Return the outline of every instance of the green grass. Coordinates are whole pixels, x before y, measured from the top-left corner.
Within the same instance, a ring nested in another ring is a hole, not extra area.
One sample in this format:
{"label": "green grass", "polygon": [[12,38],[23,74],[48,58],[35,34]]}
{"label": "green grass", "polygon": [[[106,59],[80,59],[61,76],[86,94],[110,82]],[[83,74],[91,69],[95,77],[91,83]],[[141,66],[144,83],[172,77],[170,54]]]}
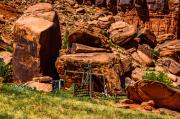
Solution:
{"label": "green grass", "polygon": [[105,99],[92,99],[92,100],[87,97],[73,97],[71,93],[73,92],[71,91],[66,91],[68,92],[60,91],[52,93],[48,94],[47,94],[40,92],[15,88],[15,85],[4,84],[0,86],[0,119],[12,119],[47,119],[164,119],[172,119],[176,117],[172,117],[165,115],[155,115],[148,113],[141,113],[137,111],[130,111],[132,110],[114,108],[110,105],[114,102],[107,98]]}

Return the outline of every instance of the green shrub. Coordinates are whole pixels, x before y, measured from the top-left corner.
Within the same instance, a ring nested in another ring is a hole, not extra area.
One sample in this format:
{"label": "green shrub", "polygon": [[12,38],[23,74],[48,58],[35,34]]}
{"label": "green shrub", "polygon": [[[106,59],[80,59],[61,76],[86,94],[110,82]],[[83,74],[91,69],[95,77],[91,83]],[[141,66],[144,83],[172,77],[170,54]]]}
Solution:
{"label": "green shrub", "polygon": [[5,80],[5,82],[9,82],[12,78],[12,70],[11,65],[5,65],[4,61],[2,61],[4,60],[0,58],[0,77],[3,77]]}
{"label": "green shrub", "polygon": [[168,86],[173,87],[172,84],[172,82],[167,75],[168,74],[166,74],[163,72],[148,71],[147,71],[143,77],[143,79],[150,80],[158,81]]}
{"label": "green shrub", "polygon": [[153,49],[152,48],[151,53],[153,57],[154,58],[158,58],[160,55],[159,51]]}
{"label": "green shrub", "polygon": [[62,48],[65,49],[69,48],[69,37],[68,39],[69,35],[69,31],[66,30],[66,31],[63,38]]}
{"label": "green shrub", "polygon": [[13,47],[12,46],[8,46],[5,50],[12,53],[13,51]]}

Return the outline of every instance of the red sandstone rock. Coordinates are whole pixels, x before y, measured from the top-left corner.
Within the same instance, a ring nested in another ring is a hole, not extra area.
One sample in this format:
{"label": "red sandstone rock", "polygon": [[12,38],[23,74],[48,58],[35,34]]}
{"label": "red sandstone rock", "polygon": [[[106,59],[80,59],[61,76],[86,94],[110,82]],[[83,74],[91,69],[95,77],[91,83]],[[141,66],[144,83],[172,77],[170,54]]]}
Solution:
{"label": "red sandstone rock", "polygon": [[155,102],[155,106],[158,107],[163,107],[175,110],[180,111],[180,91],[170,88],[163,84],[159,82],[147,80],[139,80],[141,81],[137,81],[133,86],[129,86],[127,89],[127,94],[128,98],[136,102],[142,102],[152,100]]}
{"label": "red sandstone rock", "polygon": [[119,22],[116,22],[112,24],[111,25],[110,29],[108,30],[110,34],[110,37],[113,43],[118,45],[122,45],[131,40],[137,33],[137,28],[135,26],[127,24],[128,23],[121,21],[117,21]]}
{"label": "red sandstone rock", "polygon": [[13,66],[13,76],[14,80],[20,82],[24,82],[31,81],[33,77],[38,77],[44,75],[53,77],[54,79],[58,79],[58,75],[55,68],[55,61],[59,54],[59,50],[61,46],[61,39],[60,35],[59,22],[57,14],[53,11],[52,12],[52,7],[50,4],[46,3],[40,3],[35,5],[28,8],[25,12],[25,14],[16,21],[13,30],[14,37],[14,41]]}
{"label": "red sandstone rock", "polygon": [[36,88],[36,90],[46,92],[51,92],[52,90],[52,84],[45,83],[41,83],[33,81],[30,81],[24,84],[24,85],[34,88]]}

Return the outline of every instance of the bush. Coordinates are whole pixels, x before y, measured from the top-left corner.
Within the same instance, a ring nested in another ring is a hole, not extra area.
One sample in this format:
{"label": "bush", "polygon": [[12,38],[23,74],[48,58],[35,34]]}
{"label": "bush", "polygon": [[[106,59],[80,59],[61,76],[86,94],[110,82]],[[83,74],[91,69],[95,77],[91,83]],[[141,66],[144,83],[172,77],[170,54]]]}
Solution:
{"label": "bush", "polygon": [[159,51],[153,49],[152,48],[151,53],[153,57],[154,58],[158,58],[160,55]]}
{"label": "bush", "polygon": [[10,81],[12,78],[12,70],[11,65],[5,65],[4,61],[2,61],[4,60],[0,58],[0,77],[3,77],[5,80],[5,82],[10,82]]}
{"label": "bush", "polygon": [[167,75],[168,74],[166,74],[163,72],[148,71],[147,71],[143,77],[143,79],[151,80],[158,81],[168,86],[173,87],[172,84],[172,82]]}
{"label": "bush", "polygon": [[69,48],[69,37],[68,39],[69,35],[69,31],[66,30],[66,31],[63,38],[62,48],[65,49]]}

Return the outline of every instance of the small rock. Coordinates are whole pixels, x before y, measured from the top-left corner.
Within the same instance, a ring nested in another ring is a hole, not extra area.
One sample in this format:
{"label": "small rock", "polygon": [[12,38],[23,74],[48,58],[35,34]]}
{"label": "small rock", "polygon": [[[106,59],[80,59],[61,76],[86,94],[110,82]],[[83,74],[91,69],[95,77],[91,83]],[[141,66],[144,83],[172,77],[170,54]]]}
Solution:
{"label": "small rock", "polygon": [[77,10],[76,8],[76,13],[85,13],[86,12],[84,8],[78,8]]}
{"label": "small rock", "polygon": [[75,9],[79,8],[79,6],[80,5],[76,4],[74,6]]}
{"label": "small rock", "polygon": [[52,90],[52,84],[45,83],[41,83],[33,81],[30,81],[24,84],[24,85],[34,88],[36,88],[36,90],[46,92],[51,92]]}
{"label": "small rock", "polygon": [[6,51],[2,51],[1,53],[0,51],[0,59],[1,57],[4,61],[5,65],[6,65],[10,63],[12,59],[12,53]]}
{"label": "small rock", "polygon": [[127,99],[120,100],[120,103],[129,104],[133,104],[134,103],[133,100],[128,99]]}
{"label": "small rock", "polygon": [[149,106],[144,106],[144,109],[147,111],[152,111],[153,109],[153,107]]}
{"label": "small rock", "polygon": [[88,21],[88,24],[91,25],[97,25],[98,21],[96,20],[92,20],[94,21]]}
{"label": "small rock", "polygon": [[45,76],[41,77],[34,77],[32,80],[36,82],[47,82],[52,81],[52,77],[48,76]]}
{"label": "small rock", "polygon": [[143,106],[149,106],[154,107],[155,106],[155,102],[152,100],[150,100],[146,102],[142,102],[141,105],[141,106],[145,107]]}

